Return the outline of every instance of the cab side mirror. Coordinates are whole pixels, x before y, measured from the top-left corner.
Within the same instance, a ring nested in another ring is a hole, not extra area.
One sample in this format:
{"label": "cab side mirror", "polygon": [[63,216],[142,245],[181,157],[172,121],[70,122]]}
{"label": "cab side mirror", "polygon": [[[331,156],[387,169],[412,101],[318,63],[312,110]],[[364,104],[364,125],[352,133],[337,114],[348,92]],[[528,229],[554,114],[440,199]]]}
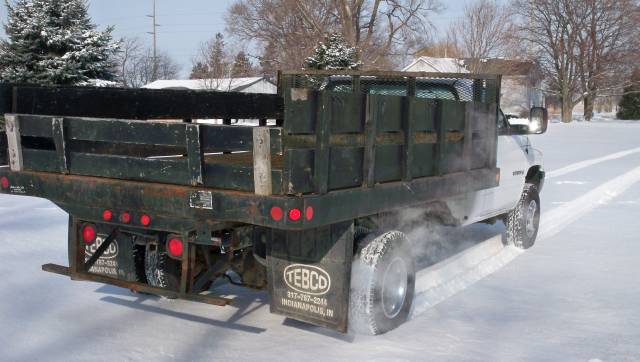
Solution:
{"label": "cab side mirror", "polygon": [[529,134],[542,134],[546,132],[548,127],[548,113],[546,108],[542,107],[534,107],[530,110],[529,125]]}

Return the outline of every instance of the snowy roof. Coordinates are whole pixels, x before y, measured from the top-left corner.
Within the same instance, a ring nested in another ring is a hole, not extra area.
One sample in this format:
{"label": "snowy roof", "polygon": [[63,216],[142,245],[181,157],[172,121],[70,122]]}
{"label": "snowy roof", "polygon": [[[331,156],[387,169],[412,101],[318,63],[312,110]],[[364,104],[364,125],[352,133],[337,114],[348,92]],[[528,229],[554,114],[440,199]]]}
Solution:
{"label": "snowy roof", "polygon": [[212,79],[180,80],[158,80],[144,86],[143,88],[152,89],[180,89],[203,90],[232,91],[239,91],[263,80],[267,82],[272,83],[271,81],[264,77],[246,77],[244,78],[226,78]]}
{"label": "snowy roof", "polygon": [[409,65],[402,70],[405,71],[411,71],[417,68],[421,68],[421,71],[426,66],[428,70],[432,72],[449,73],[469,73],[469,71],[465,68],[463,63],[459,59],[451,58],[438,58],[422,56],[416,59]]}

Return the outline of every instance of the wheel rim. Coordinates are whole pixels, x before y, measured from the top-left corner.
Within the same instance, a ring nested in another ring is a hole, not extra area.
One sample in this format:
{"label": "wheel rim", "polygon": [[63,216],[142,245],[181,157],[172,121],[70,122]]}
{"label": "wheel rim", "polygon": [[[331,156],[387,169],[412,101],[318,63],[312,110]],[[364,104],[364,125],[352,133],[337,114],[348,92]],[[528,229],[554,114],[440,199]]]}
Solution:
{"label": "wheel rim", "polygon": [[536,224],[537,204],[536,200],[531,200],[529,204],[527,209],[526,220],[526,232],[528,237],[531,238],[533,237],[535,233],[537,228]]}
{"label": "wheel rim", "polygon": [[382,305],[385,316],[390,319],[395,318],[400,312],[405,301],[407,290],[407,277],[408,275],[407,268],[404,262],[401,258],[395,258],[388,266],[384,274],[382,286]]}

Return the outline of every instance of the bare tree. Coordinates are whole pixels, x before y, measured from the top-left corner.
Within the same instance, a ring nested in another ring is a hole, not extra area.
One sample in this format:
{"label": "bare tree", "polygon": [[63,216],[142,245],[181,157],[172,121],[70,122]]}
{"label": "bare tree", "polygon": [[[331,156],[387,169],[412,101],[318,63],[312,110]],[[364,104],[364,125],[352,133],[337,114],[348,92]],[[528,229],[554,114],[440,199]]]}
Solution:
{"label": "bare tree", "polygon": [[[599,92],[606,94],[611,89],[621,89],[627,86],[620,81],[620,75],[625,74],[624,67],[629,64],[633,56],[637,55],[637,42],[633,43],[640,35],[637,28],[638,20],[638,5],[631,0],[588,0],[578,2],[576,10],[576,17],[584,20],[584,22],[576,21],[575,27],[583,26],[579,28],[578,37],[578,62],[580,73],[580,83],[584,106],[584,116],[585,120],[591,120],[593,115],[595,99]],[[626,73],[632,71],[628,69]]]}
{"label": "bare tree", "polygon": [[118,69],[117,72],[118,77],[124,87],[132,87],[129,83],[130,79],[129,75],[132,68],[131,63],[135,61],[140,55],[141,46],[139,40],[136,38],[123,38],[120,42],[121,46],[117,58]]}
{"label": "bare tree", "polygon": [[231,87],[231,80],[233,69],[233,61],[225,46],[224,36],[220,33],[217,33],[214,38],[201,44],[199,51],[193,61],[194,65],[192,72],[192,76],[200,80],[202,84],[202,88],[210,90],[228,91]]}
{"label": "bare tree", "polygon": [[600,94],[606,94],[613,90],[619,90],[626,86],[625,75],[631,74],[632,66],[637,60],[639,42],[638,23],[640,19],[638,1],[632,0],[513,0],[514,9],[518,9],[521,22],[520,31],[521,39],[533,49],[545,73],[550,93],[557,95],[562,103],[562,122],[571,122],[574,105],[584,101],[584,115],[587,120],[592,118],[594,99]]}
{"label": "bare tree", "polygon": [[424,56],[428,57],[445,58],[462,58],[466,55],[458,45],[456,40],[451,32],[447,32],[442,38],[436,41],[431,42],[420,50],[415,53],[414,56],[419,57]]}
{"label": "bare tree", "polygon": [[579,29],[583,27],[583,21],[577,17],[575,12],[577,3],[582,0],[515,0],[513,4],[520,17],[519,35],[521,40],[525,42],[536,52],[531,54],[539,63],[547,81],[548,92],[557,95],[561,102],[563,122],[571,122],[573,107],[582,100],[579,90],[579,68],[578,59]]}
{"label": "bare tree", "polygon": [[159,52],[157,58],[157,74],[154,78],[154,61],[153,52],[150,47],[143,47],[138,39],[134,38],[126,38],[121,41],[122,49],[118,59],[118,77],[123,86],[136,88],[141,87],[158,79],[174,79],[178,77],[180,72],[180,66],[167,54],[163,52]]}
{"label": "bare tree", "polygon": [[424,43],[424,39],[430,35],[432,28],[428,17],[441,9],[440,1],[436,0],[317,0],[313,1],[297,0],[239,0],[230,8],[227,18],[227,31],[243,41],[260,43],[264,48],[277,49],[279,57],[278,62],[280,66],[286,69],[301,67],[305,58],[312,53],[314,45],[321,41],[327,33],[341,33],[350,45],[359,49],[361,60],[366,68],[379,68],[387,66],[396,59],[414,53],[417,46]]}
{"label": "bare tree", "polygon": [[500,4],[494,0],[478,0],[465,6],[464,15],[451,24],[448,35],[457,48],[461,50],[465,57],[470,58],[468,65],[470,72],[478,72],[482,64],[482,59],[499,57],[503,57],[509,52],[514,30],[514,25],[512,21],[512,15],[509,7]]}

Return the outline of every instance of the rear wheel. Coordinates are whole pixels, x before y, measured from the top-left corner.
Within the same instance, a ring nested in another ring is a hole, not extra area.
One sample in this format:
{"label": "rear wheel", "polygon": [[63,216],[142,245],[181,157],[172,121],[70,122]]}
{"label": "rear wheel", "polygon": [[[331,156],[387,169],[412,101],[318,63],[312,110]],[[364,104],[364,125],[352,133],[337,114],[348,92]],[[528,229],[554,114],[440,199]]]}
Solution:
{"label": "rear wheel", "polygon": [[146,246],[144,262],[144,267],[146,279],[148,284],[154,287],[162,288],[174,291],[178,291],[180,284],[180,276],[181,264],[180,262],[169,257],[166,252],[160,250],[159,245],[155,243],[148,243]]}
{"label": "rear wheel", "polygon": [[413,259],[409,251],[409,244],[405,234],[398,231],[391,231],[367,241],[366,238],[357,254],[352,267],[352,273],[349,321],[351,328],[358,333],[370,334],[374,335],[386,333],[404,323],[408,318],[412,303],[415,289],[415,267]]}
{"label": "rear wheel", "polygon": [[537,237],[539,227],[540,215],[540,201],[538,191],[536,186],[532,184],[526,184],[520,199],[517,205],[511,212],[507,214],[505,222],[507,241],[509,244],[522,249],[527,249],[533,246]]}

